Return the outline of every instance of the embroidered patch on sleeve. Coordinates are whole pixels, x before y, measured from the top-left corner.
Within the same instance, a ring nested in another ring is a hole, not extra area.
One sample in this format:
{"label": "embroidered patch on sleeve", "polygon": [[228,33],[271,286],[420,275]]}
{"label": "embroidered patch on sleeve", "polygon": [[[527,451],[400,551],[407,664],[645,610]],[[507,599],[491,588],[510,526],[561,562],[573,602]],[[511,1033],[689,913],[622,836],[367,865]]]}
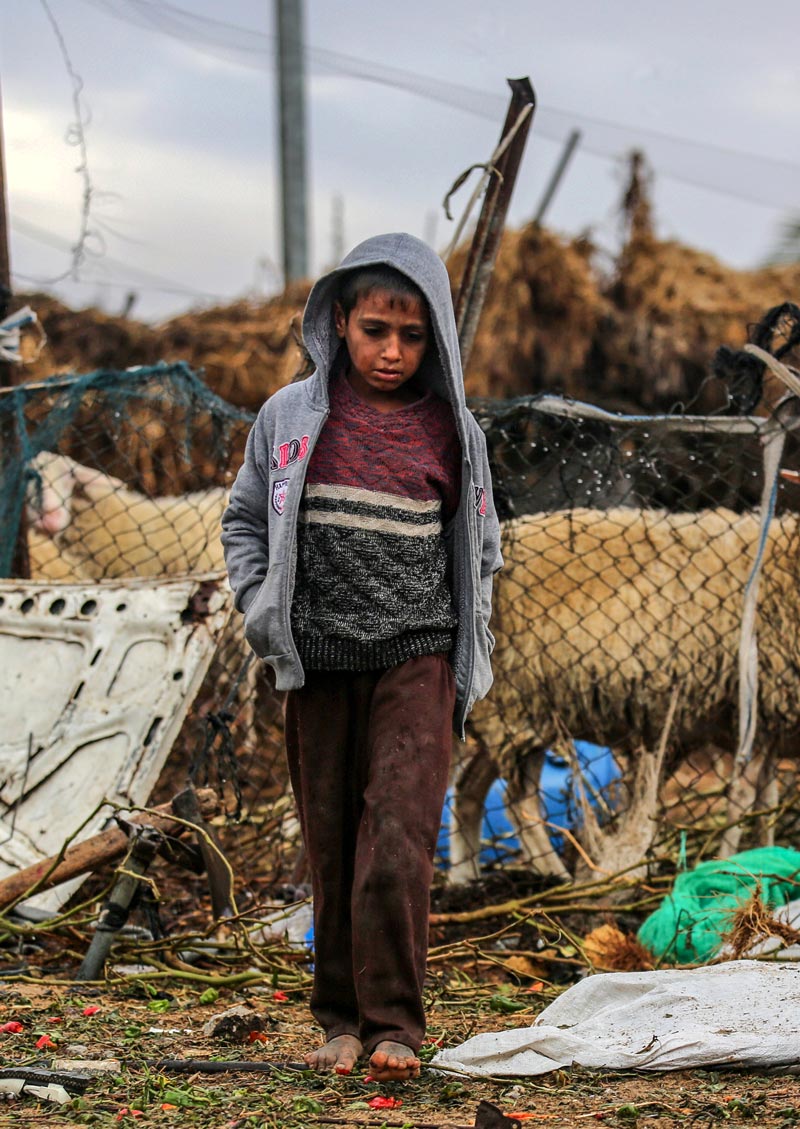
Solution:
{"label": "embroidered patch on sleeve", "polygon": [[286,497],[289,480],[284,478],[283,480],[275,481],[272,488],[272,507],[278,515],[282,515],[285,509]]}

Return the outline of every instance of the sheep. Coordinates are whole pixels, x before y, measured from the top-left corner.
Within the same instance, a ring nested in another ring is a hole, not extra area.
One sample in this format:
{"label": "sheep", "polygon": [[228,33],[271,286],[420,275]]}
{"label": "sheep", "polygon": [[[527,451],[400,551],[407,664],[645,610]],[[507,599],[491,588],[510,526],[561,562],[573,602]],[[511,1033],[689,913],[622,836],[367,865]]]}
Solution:
{"label": "sheep", "polygon": [[[489,697],[475,705],[467,727],[471,743],[456,784],[453,880],[471,877],[479,833],[476,817],[484,794],[498,774],[506,778],[510,814],[518,826],[523,851],[540,872],[569,878],[565,864],[553,850],[538,813],[538,778],[544,749],[568,735],[615,747],[633,732],[650,748],[662,738],[668,719],[671,743],[686,751],[735,732],[738,659],[743,595],[759,534],[759,516],[720,508],[694,513],[628,508],[601,510],[585,508],[513,519],[503,524],[505,567],[496,578],[491,628],[497,640],[493,658],[495,682]],[[735,816],[751,806],[759,776],[766,781],[772,759],[800,725],[800,707],[794,675],[800,666],[797,515],[785,514],[769,525],[761,583],[759,643],[761,670],[758,748],[731,795],[729,813]],[[723,845],[727,854],[736,848],[738,829],[730,828]]]}
{"label": "sheep", "polygon": [[28,490],[29,553],[32,576],[45,579],[109,579],[136,576],[159,576],[225,570],[220,538],[221,518],[229,497],[226,488],[216,487],[181,495],[151,498],[126,487],[122,480],[85,466],[66,456],[43,451],[31,463],[41,487]]}

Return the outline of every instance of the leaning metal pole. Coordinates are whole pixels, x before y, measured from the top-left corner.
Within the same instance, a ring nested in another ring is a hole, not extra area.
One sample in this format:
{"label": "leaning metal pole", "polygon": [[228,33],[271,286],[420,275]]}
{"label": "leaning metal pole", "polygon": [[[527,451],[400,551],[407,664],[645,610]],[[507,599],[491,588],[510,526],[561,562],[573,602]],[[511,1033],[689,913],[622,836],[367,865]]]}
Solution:
{"label": "leaning metal pole", "polygon": [[535,94],[529,78],[507,79],[512,95],[493,166],[490,170],[490,179],[455,303],[455,310],[462,364],[466,368],[490,278],[492,273],[513,189],[519,168],[535,107]]}
{"label": "leaning metal pole", "polygon": [[76,976],[77,981],[89,981],[99,979],[102,975],[106,959],[119,932],[126,923],[141,879],[145,874],[164,839],[162,833],[154,827],[146,825],[135,829],[128,855],[120,867],[110,896],[99,918],[94,936]]}

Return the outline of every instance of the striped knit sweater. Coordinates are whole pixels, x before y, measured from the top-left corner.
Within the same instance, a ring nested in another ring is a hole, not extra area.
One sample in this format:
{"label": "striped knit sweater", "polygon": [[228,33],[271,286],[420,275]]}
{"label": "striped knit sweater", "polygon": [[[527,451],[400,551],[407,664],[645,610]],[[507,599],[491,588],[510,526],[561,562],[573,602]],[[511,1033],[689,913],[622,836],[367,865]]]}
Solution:
{"label": "striped knit sweater", "polygon": [[292,609],[292,630],[304,667],[313,670],[372,670],[392,667],[414,656],[451,651],[456,623],[448,580],[443,527],[454,514],[459,501],[461,452],[452,409],[432,392],[394,412],[382,413],[359,398],[341,373],[330,380],[330,414],[310,458],[299,517],[296,580]]}

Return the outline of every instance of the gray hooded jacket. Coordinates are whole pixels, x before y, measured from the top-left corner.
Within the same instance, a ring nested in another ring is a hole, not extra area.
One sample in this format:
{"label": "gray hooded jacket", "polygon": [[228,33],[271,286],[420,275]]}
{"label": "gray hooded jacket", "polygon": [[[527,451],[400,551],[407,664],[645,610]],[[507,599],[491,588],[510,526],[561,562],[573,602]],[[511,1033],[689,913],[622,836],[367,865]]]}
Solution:
{"label": "gray hooded jacket", "polygon": [[277,690],[300,688],[305,674],[291,633],[290,616],[295,577],[297,520],[308,460],[329,413],[329,377],[339,345],[334,322],[334,303],[341,274],[360,268],[386,264],[406,274],[427,298],[437,355],[419,371],[435,392],[452,405],[462,448],[461,500],[457,513],[444,532],[452,570],[453,598],[459,621],[452,657],[457,694],[453,728],[463,737],[464,723],[474,701],[488,693],[492,680],[490,656],[494,643],[489,627],[493,573],[502,567],[498,522],[494,508],[484,435],[466,406],[459,350],[448,275],[442,261],[425,243],[407,234],[390,234],[369,239],[357,246],[338,267],[314,285],[306,306],[303,323],[304,341],[317,369],[309,378],[276,391],[262,407],[248,438],[244,461],[232,489],[229,505],[222,519],[225,558],[236,607],[245,614],[245,636],[256,654],[275,669]]}

